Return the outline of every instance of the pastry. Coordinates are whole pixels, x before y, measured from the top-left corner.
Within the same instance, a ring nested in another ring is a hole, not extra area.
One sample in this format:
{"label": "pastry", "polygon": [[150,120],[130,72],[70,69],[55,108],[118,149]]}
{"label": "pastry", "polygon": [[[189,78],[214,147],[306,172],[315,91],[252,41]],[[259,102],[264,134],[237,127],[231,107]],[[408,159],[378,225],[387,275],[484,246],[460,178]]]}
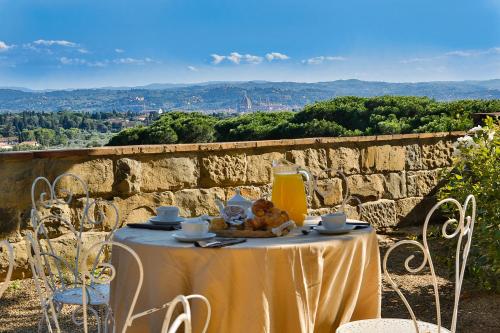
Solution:
{"label": "pastry", "polygon": [[258,217],[253,217],[255,218],[248,219],[245,221],[244,228],[247,230],[264,230],[266,227],[265,223],[263,219]]}
{"label": "pastry", "polygon": [[215,218],[213,218],[210,223],[210,231],[224,230],[228,228],[228,226],[224,219],[225,218],[217,217]]}
{"label": "pastry", "polygon": [[252,211],[255,216],[260,216],[258,217],[264,216],[266,212],[273,208],[274,206],[272,202],[264,199],[257,199],[252,206]]}

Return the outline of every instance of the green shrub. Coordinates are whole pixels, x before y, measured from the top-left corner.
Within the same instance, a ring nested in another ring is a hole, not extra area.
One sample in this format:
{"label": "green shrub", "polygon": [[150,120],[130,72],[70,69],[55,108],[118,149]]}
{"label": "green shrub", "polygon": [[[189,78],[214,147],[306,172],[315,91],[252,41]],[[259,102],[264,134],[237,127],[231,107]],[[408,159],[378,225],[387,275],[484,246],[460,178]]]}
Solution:
{"label": "green shrub", "polygon": [[335,136],[391,134],[465,130],[472,127],[472,112],[488,112],[500,110],[500,100],[466,100],[450,102],[439,102],[426,97],[400,96],[383,96],[367,98],[363,97],[347,96],[319,102],[306,106],[300,112],[258,112],[224,118],[220,116],[207,115],[197,112],[168,112],[150,126],[124,130],[110,141],[109,145],[168,143],[185,143],[223,141],[236,141]]}
{"label": "green shrub", "polygon": [[489,118],[485,121],[485,127],[478,126],[469,131],[469,134],[459,139],[455,145],[454,169],[446,173],[446,183],[440,190],[438,195],[441,199],[447,197],[452,197],[463,202],[468,194],[473,194],[477,201],[477,218],[473,234],[471,251],[468,263],[468,274],[483,288],[489,290],[500,291],[500,121]]}
{"label": "green shrub", "polygon": [[278,127],[287,124],[293,117],[295,113],[283,111],[284,112],[257,112],[225,119],[218,122],[215,126],[218,141],[234,141],[257,140],[273,139],[275,134],[273,131]]}

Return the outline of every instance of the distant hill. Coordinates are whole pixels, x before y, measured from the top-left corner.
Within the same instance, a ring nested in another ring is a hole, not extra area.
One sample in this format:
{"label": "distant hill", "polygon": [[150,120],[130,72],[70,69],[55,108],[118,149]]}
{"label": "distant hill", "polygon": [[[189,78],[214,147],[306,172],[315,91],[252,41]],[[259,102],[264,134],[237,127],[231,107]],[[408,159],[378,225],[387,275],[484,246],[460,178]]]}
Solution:
{"label": "distant hill", "polygon": [[[0,112],[5,111],[17,112],[25,110],[46,111],[72,110],[77,111],[139,111],[144,108],[149,109],[179,110],[212,112],[217,111],[234,111],[241,107],[242,101],[246,102],[246,111],[297,109],[314,102],[341,96],[355,96],[368,97],[384,95],[427,96],[440,101],[448,101],[462,99],[500,99],[500,79],[482,81],[455,81],[404,83],[377,82],[354,80],[342,80],[312,83],[254,81],[242,82],[210,82],[195,84],[154,84],[138,87],[110,87],[95,89],[87,89],[44,91],[34,91],[22,88],[0,88]],[[136,97],[145,97],[143,102]],[[246,95],[251,103],[247,102]]]}

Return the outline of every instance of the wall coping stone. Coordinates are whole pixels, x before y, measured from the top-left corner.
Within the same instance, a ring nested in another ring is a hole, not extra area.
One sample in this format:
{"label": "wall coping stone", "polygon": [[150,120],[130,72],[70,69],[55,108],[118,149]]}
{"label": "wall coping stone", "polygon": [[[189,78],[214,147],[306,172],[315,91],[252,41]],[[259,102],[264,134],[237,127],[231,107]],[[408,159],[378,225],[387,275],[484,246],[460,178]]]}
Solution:
{"label": "wall coping stone", "polygon": [[6,160],[25,160],[46,158],[79,157],[120,155],[151,154],[158,154],[180,152],[188,152],[209,151],[232,150],[254,148],[263,148],[287,146],[305,146],[319,144],[330,144],[367,142],[396,141],[411,139],[454,138],[462,136],[466,133],[462,131],[453,131],[451,132],[423,133],[368,136],[340,137],[326,137],[294,139],[230,142],[183,144],[147,145],[119,146],[91,148],[71,149],[60,149],[37,151],[6,152],[0,153],[0,162]]}

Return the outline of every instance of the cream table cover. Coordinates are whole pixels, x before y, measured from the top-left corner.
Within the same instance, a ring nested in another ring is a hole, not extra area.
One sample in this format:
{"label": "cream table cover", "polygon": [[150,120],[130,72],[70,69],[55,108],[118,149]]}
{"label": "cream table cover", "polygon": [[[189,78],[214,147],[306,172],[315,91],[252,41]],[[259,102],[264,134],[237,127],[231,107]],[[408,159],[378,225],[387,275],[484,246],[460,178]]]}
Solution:
{"label": "cream table cover", "polygon": [[[159,306],[180,294],[201,294],[208,298],[212,307],[212,316],[208,332],[253,333],[334,332],[340,324],[354,320],[380,317],[381,297],[380,260],[376,234],[372,228],[356,230],[346,235],[326,236],[312,232],[308,235],[302,235],[299,230],[285,237],[262,239],[250,239],[245,243],[224,248],[210,249],[195,248],[193,244],[176,242],[172,237],[172,232],[129,228],[125,227],[116,232],[114,239],[132,247],[138,254],[144,266],[144,282],[134,313]],[[120,330],[126,316],[137,281],[138,271],[130,256],[119,249],[114,249],[112,261],[117,269],[117,276],[111,286],[111,304],[117,326]],[[135,320],[127,332],[159,332],[165,311]],[[193,303],[193,332],[201,332],[206,312],[202,303]]]}

